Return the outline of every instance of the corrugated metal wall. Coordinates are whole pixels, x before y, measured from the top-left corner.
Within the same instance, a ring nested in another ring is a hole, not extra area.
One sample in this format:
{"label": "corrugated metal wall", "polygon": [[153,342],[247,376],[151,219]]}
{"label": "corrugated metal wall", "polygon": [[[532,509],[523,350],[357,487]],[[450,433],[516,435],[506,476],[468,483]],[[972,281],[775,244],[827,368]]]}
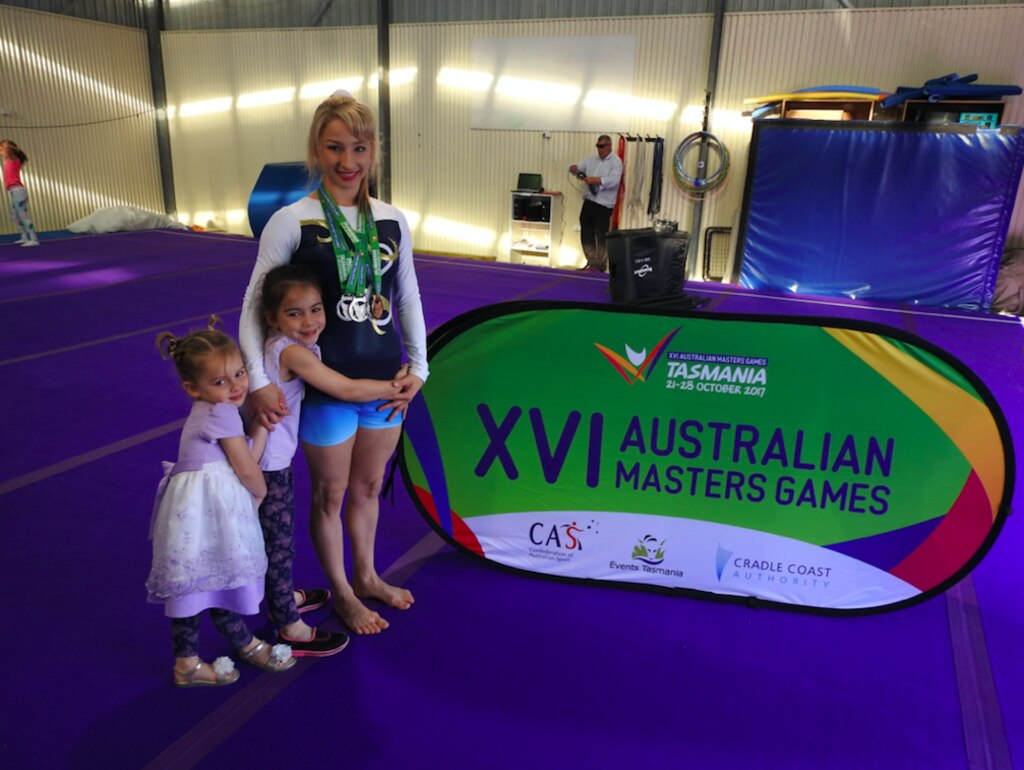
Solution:
{"label": "corrugated metal wall", "polygon": [[[593,135],[555,132],[550,140],[535,132],[470,129],[471,93],[435,83],[441,68],[470,69],[473,38],[637,35],[635,96],[676,103],[676,112],[668,122],[634,118],[631,132],[666,137],[667,158],[683,138],[699,129],[712,23],[710,15],[664,17],[448,24],[394,25],[391,40],[393,201],[409,211],[419,249],[506,258],[509,227],[508,193],[520,171],[541,171],[547,187],[565,192],[561,262],[570,265],[579,259],[575,231],[581,201],[565,168],[592,151]],[[730,149],[733,161],[728,181],[706,198],[701,227],[733,225],[742,200],[751,123],[741,115],[744,97],[829,82],[855,83],[892,89],[956,70],[978,72],[984,82],[1024,83],[1024,54],[1012,39],[1024,20],[1024,6],[726,15],[718,92],[710,128]],[[374,28],[170,33],[163,35],[170,104],[180,107],[171,122],[178,207],[198,224],[214,223],[236,232],[245,232],[244,210],[249,192],[264,163],[302,159],[305,132],[315,101],[294,98],[276,105],[245,110],[233,106],[220,113],[187,117],[179,109],[193,102],[285,88],[336,78],[364,78],[355,94],[374,103],[377,92],[367,84],[377,60]],[[693,202],[675,187],[667,165],[661,215],[690,229]],[[1018,240],[1024,233],[1024,207],[1019,207],[1010,232]],[[1010,99],[1007,122],[1022,121],[1021,99]]]}
{"label": "corrugated metal wall", "polygon": [[[17,142],[30,158],[22,176],[30,194],[30,211],[39,230],[57,230],[101,207],[127,205],[163,211],[152,96],[145,34],[139,30],[0,6],[0,108],[14,114],[0,114],[0,136]],[[16,232],[4,205],[0,228],[5,233]]]}
{"label": "corrugated metal wall", "polygon": [[[677,16],[448,24],[395,24],[391,39],[393,201],[411,212],[418,249],[506,258],[510,190],[519,171],[541,171],[547,187],[564,191],[566,203],[562,226],[563,264],[577,258],[575,227],[580,201],[564,168],[592,151],[593,136],[574,133],[474,130],[469,127],[470,93],[436,83],[440,68],[469,69],[473,38],[636,35],[634,96],[677,104],[670,121],[633,118],[632,132],[666,137],[667,159],[682,139],[699,128],[712,24],[710,15]],[[357,96],[375,105],[376,28],[366,27],[163,33],[163,41],[177,201],[186,221],[247,233],[246,204],[263,164],[303,159],[307,123],[318,98],[302,96],[304,86],[346,79]],[[734,162],[727,183],[708,196],[701,227],[732,225],[742,200],[750,125],[740,114],[745,96],[830,82],[856,83],[890,89],[951,72],[978,72],[982,83],[1024,83],[1024,52],[1015,33],[1024,27],[1024,5],[900,10],[726,14],[717,96],[710,128],[731,150]],[[8,132],[33,156],[30,172],[39,175],[32,206],[47,227],[61,226],[118,195],[124,201],[160,210],[152,119],[147,115],[100,125],[55,129],[28,129],[27,115],[44,115],[38,126],[107,120],[145,110],[149,88],[143,33],[3,8],[3,81],[19,116]],[[667,166],[662,214],[689,230],[693,203],[674,187]],[[1024,99],[1009,98],[1006,122],[1024,123]],[[1011,222],[1011,238],[1024,242],[1024,204]],[[64,191],[50,179],[82,189]]]}
{"label": "corrugated metal wall", "polygon": [[334,27],[376,25],[378,0],[347,0],[343,2],[326,2],[322,0],[264,0],[257,2],[250,0],[203,0],[192,2],[170,2],[164,0],[164,14],[166,29],[174,31],[246,29],[296,27]]}
{"label": "corrugated metal wall", "polygon": [[25,9],[64,15],[86,20],[91,20],[137,28],[144,28],[144,7],[146,0],[4,0],[3,5]]}

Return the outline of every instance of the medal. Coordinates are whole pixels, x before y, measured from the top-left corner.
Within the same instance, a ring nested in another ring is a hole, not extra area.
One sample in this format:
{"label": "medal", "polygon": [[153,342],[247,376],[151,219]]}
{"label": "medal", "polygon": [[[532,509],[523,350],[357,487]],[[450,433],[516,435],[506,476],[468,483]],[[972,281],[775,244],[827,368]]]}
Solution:
{"label": "medal", "polygon": [[382,273],[381,254],[376,226],[370,210],[360,211],[358,223],[359,231],[354,230],[321,181],[318,192],[331,238],[332,249],[335,255],[342,296],[337,305],[336,312],[342,320],[360,322],[370,319],[379,320],[385,315],[385,301],[381,293]]}

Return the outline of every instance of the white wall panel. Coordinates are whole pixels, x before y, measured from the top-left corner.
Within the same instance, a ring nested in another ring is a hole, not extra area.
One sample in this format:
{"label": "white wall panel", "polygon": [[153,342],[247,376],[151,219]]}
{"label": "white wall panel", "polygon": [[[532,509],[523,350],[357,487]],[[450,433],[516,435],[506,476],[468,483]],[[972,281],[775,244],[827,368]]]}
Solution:
{"label": "white wall panel", "polygon": [[[50,14],[0,7],[0,107],[14,115],[0,115],[0,136],[17,142],[30,157],[22,176],[30,195],[30,209],[37,230],[58,230],[100,208],[115,205],[133,205],[162,213],[163,207],[145,32]],[[0,228],[5,233],[16,232],[4,205]]]}
{"label": "white wall panel", "polygon": [[[357,78],[360,85],[350,89],[356,97],[375,106],[377,90],[371,79],[376,70],[376,28],[302,29],[164,33],[161,38],[165,67],[176,197],[180,219],[204,227],[211,225],[237,233],[250,233],[246,211],[250,193],[265,163],[304,161],[307,132],[313,112],[322,98],[301,98],[303,86],[342,79]],[[292,89],[291,96],[278,103],[245,108],[239,98]],[[219,100],[224,108],[190,116],[189,111]]]}
{"label": "white wall panel", "polygon": [[[535,37],[636,35],[637,58],[632,96],[675,103],[673,116],[665,121],[632,117],[631,132],[665,135],[669,150],[696,127],[678,120],[687,105],[702,103],[711,26],[710,16],[672,17],[396,26],[392,36],[392,63],[394,67],[418,66],[416,87],[392,89],[392,128],[395,164],[392,182],[396,204],[414,211],[421,221],[416,246],[427,250],[508,258],[509,193],[521,171],[542,173],[545,187],[564,193],[561,263],[582,264],[576,225],[582,201],[566,167],[594,152],[595,133],[555,132],[546,140],[542,132],[470,129],[472,92],[435,83],[440,68],[470,70],[472,39],[490,37]],[[666,180],[662,216],[679,220],[690,210],[690,203]]]}

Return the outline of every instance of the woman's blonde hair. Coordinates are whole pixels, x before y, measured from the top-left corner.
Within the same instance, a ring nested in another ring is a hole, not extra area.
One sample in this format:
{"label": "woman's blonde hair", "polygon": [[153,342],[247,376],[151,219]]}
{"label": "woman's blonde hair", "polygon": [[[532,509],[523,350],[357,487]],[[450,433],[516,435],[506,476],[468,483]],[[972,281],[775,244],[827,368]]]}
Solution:
{"label": "woman's blonde hair", "polygon": [[379,147],[378,132],[375,117],[368,107],[350,96],[333,95],[321,103],[315,111],[308,135],[306,166],[312,181],[319,179],[323,172],[317,159],[321,138],[328,124],[334,120],[340,120],[357,139],[366,143],[371,149],[371,162],[370,173],[362,179],[356,202],[360,209],[368,211],[370,198],[369,187],[371,177],[376,180],[379,169]]}

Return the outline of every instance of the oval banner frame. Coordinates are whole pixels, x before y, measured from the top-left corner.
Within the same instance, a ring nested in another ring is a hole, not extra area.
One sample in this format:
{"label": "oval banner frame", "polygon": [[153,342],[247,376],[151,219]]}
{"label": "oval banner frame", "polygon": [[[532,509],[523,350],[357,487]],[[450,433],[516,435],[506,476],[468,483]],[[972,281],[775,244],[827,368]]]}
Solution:
{"label": "oval banner frame", "polygon": [[407,418],[399,450],[403,478],[416,506],[431,526],[456,549],[510,570],[557,579],[590,582],[832,614],[868,613],[906,607],[943,591],[966,575],[992,545],[1007,515],[1013,481],[1013,443],[999,405],[979,378],[956,358],[924,339],[881,324],[837,319],[705,313],[585,303],[532,301],[495,304],[458,316],[431,333],[428,343],[431,374]]}

